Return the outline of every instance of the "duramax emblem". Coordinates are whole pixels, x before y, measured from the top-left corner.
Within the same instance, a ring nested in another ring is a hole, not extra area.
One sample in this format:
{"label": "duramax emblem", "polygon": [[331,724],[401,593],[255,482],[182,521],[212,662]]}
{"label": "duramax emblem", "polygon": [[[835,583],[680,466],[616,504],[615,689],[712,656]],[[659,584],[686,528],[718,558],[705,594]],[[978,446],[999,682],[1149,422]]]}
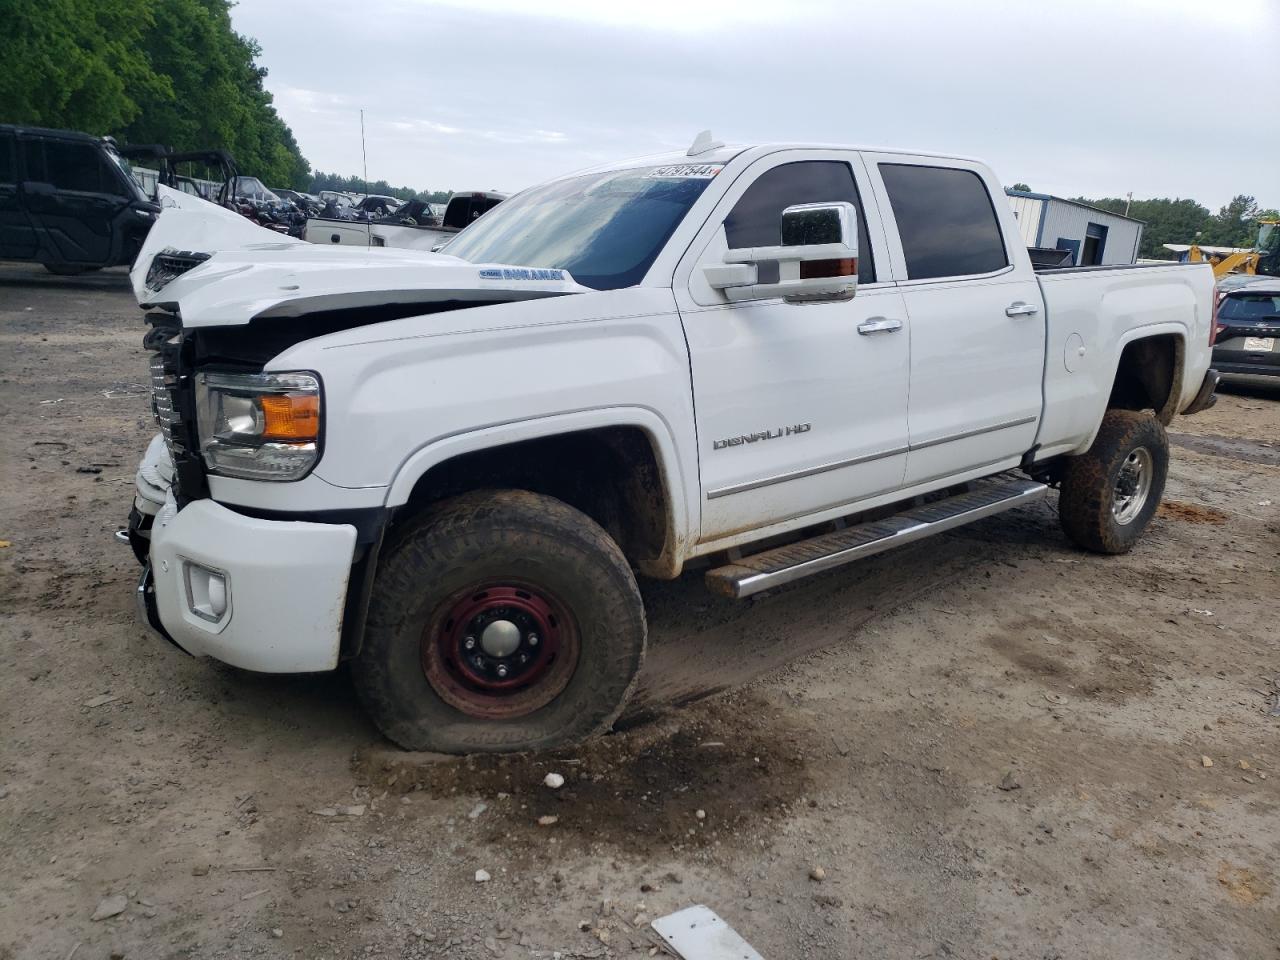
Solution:
{"label": "duramax emblem", "polygon": [[809,432],[811,428],[811,423],[801,423],[767,430],[713,441],[713,450],[717,450],[744,445],[781,437],[801,434]]}

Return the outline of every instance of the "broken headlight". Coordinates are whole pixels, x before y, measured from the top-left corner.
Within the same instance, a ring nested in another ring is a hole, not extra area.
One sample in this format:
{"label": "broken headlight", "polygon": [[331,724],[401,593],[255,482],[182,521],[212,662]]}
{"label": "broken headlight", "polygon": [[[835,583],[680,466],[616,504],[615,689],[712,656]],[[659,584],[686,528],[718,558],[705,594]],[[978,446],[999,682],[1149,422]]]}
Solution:
{"label": "broken headlight", "polygon": [[274,481],[295,481],[306,475],[317,461],[321,434],[321,391],[319,377],[310,373],[269,373],[251,374],[206,372],[196,375],[196,402],[200,447],[207,468],[212,474],[247,479]]}

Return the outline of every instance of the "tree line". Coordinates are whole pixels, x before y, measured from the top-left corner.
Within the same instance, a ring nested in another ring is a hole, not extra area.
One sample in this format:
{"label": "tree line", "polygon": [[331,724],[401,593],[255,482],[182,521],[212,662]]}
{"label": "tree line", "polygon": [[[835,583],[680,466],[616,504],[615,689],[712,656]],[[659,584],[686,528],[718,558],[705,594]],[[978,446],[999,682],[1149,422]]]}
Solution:
{"label": "tree line", "polygon": [[[1280,220],[1280,211],[1261,208],[1253,196],[1239,194],[1215,214],[1201,204],[1189,198],[1159,198],[1129,201],[1125,198],[1070,198],[1077,202],[1087,204],[1117,214],[1126,215],[1145,222],[1138,255],[1142,258],[1173,259],[1178,255],[1162,247],[1166,243],[1249,248],[1257,245],[1260,220]],[[1012,189],[1031,192],[1025,184],[1018,183]]]}
{"label": "tree line", "polygon": [[384,179],[371,182],[355,176],[342,176],[338,174],[315,171],[306,192],[315,194],[323,190],[390,196],[403,200],[420,199],[432,202],[446,202],[451,195],[451,191],[431,191],[419,190],[409,187],[393,187]]}
{"label": "tree line", "polygon": [[305,188],[311,181],[311,169],[264,86],[267,70],[256,63],[261,50],[255,41],[235,33],[230,18],[231,0],[5,0],[0,44],[0,122],[79,130],[98,135],[113,135],[121,143],[161,143],[179,150],[218,148],[230,151],[243,171],[274,185]]}

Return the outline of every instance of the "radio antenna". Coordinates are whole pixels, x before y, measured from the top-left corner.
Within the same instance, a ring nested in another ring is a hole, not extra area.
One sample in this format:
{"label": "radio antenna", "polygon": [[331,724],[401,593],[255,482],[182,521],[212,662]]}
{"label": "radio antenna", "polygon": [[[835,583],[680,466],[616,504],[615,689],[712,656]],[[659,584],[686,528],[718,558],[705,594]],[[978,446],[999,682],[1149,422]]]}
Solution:
{"label": "radio antenna", "polygon": [[365,141],[365,133],[363,109],[360,109],[360,118],[362,151],[364,190],[367,192],[369,188],[367,169],[367,153]]}

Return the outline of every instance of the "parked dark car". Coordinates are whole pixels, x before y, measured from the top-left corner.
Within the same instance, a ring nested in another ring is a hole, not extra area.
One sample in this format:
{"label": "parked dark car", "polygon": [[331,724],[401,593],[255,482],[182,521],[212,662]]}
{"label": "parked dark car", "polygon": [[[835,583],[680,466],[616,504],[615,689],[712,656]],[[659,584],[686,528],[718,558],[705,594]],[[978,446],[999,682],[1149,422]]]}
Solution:
{"label": "parked dark car", "polygon": [[1216,330],[1212,365],[1229,381],[1269,382],[1280,386],[1280,279],[1268,276],[1233,288],[1221,294],[1216,313]]}
{"label": "parked dark car", "polygon": [[110,140],[77,132],[0,124],[0,259],[39,262],[55,274],[72,274],[132,262],[159,212],[159,206],[147,198],[131,175],[129,167]]}

